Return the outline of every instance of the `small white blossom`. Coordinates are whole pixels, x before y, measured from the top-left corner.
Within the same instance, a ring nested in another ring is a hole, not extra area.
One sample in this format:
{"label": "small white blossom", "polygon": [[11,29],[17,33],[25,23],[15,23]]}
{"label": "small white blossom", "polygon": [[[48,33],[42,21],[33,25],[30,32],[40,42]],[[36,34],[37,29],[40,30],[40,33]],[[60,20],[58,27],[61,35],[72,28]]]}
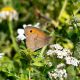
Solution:
{"label": "small white blossom", "polygon": [[24,29],[18,29],[17,31],[18,35],[17,38],[18,40],[22,40],[26,39],[25,35],[24,34]]}
{"label": "small white blossom", "polygon": [[31,24],[27,24],[29,25],[23,24],[23,28],[25,29],[25,27],[30,26],[34,26]]}
{"label": "small white blossom", "polygon": [[52,62],[48,61],[47,60],[47,64],[50,68],[52,66]]}
{"label": "small white blossom", "polygon": [[63,80],[63,78],[67,78],[67,73],[65,69],[56,69],[53,71],[48,73],[51,79],[56,78],[54,79],[60,78],[58,79]]}
{"label": "small white blossom", "polygon": [[68,56],[72,55],[72,52],[68,49],[64,48],[63,51],[64,52],[65,52],[69,55],[65,55]]}
{"label": "small white blossom", "polygon": [[27,38],[23,35],[18,35],[17,38],[19,40],[23,40]]}
{"label": "small white blossom", "polygon": [[57,57],[62,59],[63,58],[70,55],[68,52],[63,49],[62,51],[58,50],[53,51],[56,53]]}
{"label": "small white blossom", "polygon": [[24,34],[24,29],[18,29],[17,32],[19,34]]}
{"label": "small white blossom", "polygon": [[80,62],[80,61],[73,57],[67,56],[66,58],[65,56],[66,64],[70,64],[74,66],[78,66],[78,65]]}
{"label": "small white blossom", "polygon": [[4,53],[0,53],[0,57],[1,59],[4,55]]}
{"label": "small white blossom", "polygon": [[57,56],[57,58],[61,58],[61,59],[68,54],[64,52],[59,50],[54,50],[54,52]]}
{"label": "small white blossom", "polygon": [[39,27],[40,25],[39,21],[38,23],[37,23],[34,25],[33,26],[37,28],[41,28]]}
{"label": "small white blossom", "polygon": [[23,24],[23,28],[25,29],[25,27],[30,26],[38,28],[41,28],[39,27],[40,23],[39,22],[33,25],[31,24]]}
{"label": "small white blossom", "polygon": [[58,77],[62,78],[63,77],[67,77],[66,70],[64,69],[55,69],[55,73],[59,74],[58,75]]}
{"label": "small white blossom", "polygon": [[61,50],[64,48],[58,44],[53,44],[55,45],[50,45],[50,48],[52,49],[56,49],[59,50],[57,49]]}
{"label": "small white blossom", "polygon": [[51,55],[55,52],[52,50],[48,50],[46,54],[49,55]]}
{"label": "small white blossom", "polygon": [[32,24],[28,24],[27,26],[34,26]]}
{"label": "small white blossom", "polygon": [[28,25],[24,24],[23,25],[24,30],[25,28],[25,27]]}
{"label": "small white blossom", "polygon": [[57,68],[61,68],[65,66],[65,64],[63,63],[61,63],[57,65]]}

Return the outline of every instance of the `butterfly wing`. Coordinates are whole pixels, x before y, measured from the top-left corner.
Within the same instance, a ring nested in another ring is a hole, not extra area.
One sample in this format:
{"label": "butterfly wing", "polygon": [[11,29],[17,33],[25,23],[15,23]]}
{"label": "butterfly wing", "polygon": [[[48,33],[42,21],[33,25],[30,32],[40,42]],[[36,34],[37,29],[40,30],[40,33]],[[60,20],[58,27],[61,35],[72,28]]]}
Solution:
{"label": "butterfly wing", "polygon": [[36,50],[43,47],[48,44],[49,40],[49,38],[45,36],[43,37],[42,37],[38,36],[40,37],[36,36],[38,37],[34,39],[35,46],[35,50]]}
{"label": "butterfly wing", "polygon": [[46,45],[49,41],[49,39],[44,32],[37,28],[31,27],[26,27],[25,29],[26,43],[27,48],[28,48],[34,51],[40,48],[41,48]]}
{"label": "butterfly wing", "polygon": [[37,35],[32,36],[34,35],[29,35],[26,40],[26,44],[27,48],[28,48],[34,51],[36,50],[35,40],[37,37]]}

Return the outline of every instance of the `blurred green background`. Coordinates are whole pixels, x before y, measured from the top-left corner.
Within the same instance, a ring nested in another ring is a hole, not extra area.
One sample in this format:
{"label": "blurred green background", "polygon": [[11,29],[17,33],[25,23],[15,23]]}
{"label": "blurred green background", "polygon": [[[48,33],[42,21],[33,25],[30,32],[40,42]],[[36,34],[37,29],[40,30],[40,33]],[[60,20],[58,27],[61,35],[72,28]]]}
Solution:
{"label": "blurred green background", "polygon": [[[26,49],[25,42],[26,41],[18,42],[17,39],[17,29],[22,28],[23,24],[31,24],[33,25],[39,22],[40,24],[40,28],[50,36],[52,36],[53,40],[51,44],[57,43],[61,44],[64,48],[68,48],[69,49],[73,52],[73,56],[77,58],[78,59],[80,59],[80,0],[0,0],[0,21],[1,19],[1,12],[2,10],[5,11],[3,8],[7,6],[11,7],[17,12],[18,16],[18,20],[9,20],[7,17],[4,21],[2,18],[2,21],[0,23],[0,53],[4,54],[4,57],[0,58],[0,80],[51,80],[48,75],[48,71],[54,69],[57,63],[61,62],[63,61],[59,61],[56,59],[54,59],[55,63],[54,63],[53,67],[46,67],[45,62],[46,64],[46,59],[41,58],[37,55],[40,55],[39,54],[41,50],[39,50],[35,52],[31,52],[31,51]],[[68,70],[69,75],[68,79],[63,79],[66,80],[80,80],[80,66],[76,68],[77,67],[71,66],[66,66],[67,72]],[[37,62],[36,62],[36,58],[33,56],[38,56]],[[69,72],[69,68],[71,71],[73,72]],[[49,49],[47,48],[45,51],[46,51]],[[33,64],[35,65],[32,64],[35,63],[37,64]],[[30,77],[31,75],[31,79]],[[54,78],[53,80],[55,80]],[[59,80],[58,78],[57,80]]]}

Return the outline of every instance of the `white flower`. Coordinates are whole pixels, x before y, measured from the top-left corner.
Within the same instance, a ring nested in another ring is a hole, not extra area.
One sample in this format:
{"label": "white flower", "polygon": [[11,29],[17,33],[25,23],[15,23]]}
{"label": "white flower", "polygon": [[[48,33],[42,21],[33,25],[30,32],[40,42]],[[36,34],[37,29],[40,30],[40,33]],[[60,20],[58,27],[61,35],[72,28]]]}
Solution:
{"label": "white flower", "polygon": [[28,25],[24,24],[23,25],[24,30],[25,28],[25,27]]}
{"label": "white flower", "polygon": [[58,50],[54,50],[54,52],[57,56],[57,58],[61,58],[61,59],[66,55],[68,54],[66,53],[65,53],[62,51]]}
{"label": "white flower", "polygon": [[56,73],[53,73],[52,76],[56,79],[58,76]]}
{"label": "white flower", "polygon": [[23,35],[18,35],[17,38],[19,40],[23,40],[27,38]]}
{"label": "white flower", "polygon": [[18,29],[17,32],[18,34],[17,39],[19,40],[23,40],[27,38],[24,36],[24,30],[25,28],[29,26],[31,26],[35,27],[31,24],[27,24],[29,25],[23,24],[23,27],[24,29]]}
{"label": "white flower", "polygon": [[73,57],[67,56],[66,58],[65,56],[66,64],[70,64],[74,66],[78,66],[78,65],[80,62],[80,61]]}
{"label": "white flower", "polygon": [[48,50],[47,55],[56,55],[58,56],[56,57],[61,59],[67,56],[68,56],[72,55],[71,51],[68,49],[63,48],[63,47],[58,44],[53,44],[55,45],[50,45],[50,48],[52,49]]}
{"label": "white flower", "polygon": [[37,28],[41,28],[39,27],[40,25],[39,21],[38,23],[37,23],[34,25],[33,26]]}
{"label": "white flower", "polygon": [[52,65],[52,63],[50,62],[48,62],[49,67],[53,66]]}
{"label": "white flower", "polygon": [[28,24],[27,26],[34,26],[32,24]]}
{"label": "white flower", "polygon": [[65,66],[65,64],[63,63],[61,63],[57,65],[57,68],[61,68]]}
{"label": "white flower", "polygon": [[48,50],[46,54],[49,55],[51,55],[55,52],[52,50]]}
{"label": "white flower", "polygon": [[67,54],[66,56],[68,56],[72,55],[72,52],[68,49],[64,48],[63,51],[64,52],[68,53]]}
{"label": "white flower", "polygon": [[27,38],[24,36],[24,29],[18,29],[17,32],[18,34],[17,39],[19,40],[23,40]]}
{"label": "white flower", "polygon": [[[73,57],[72,56],[72,52],[68,49],[62,47],[58,44],[53,44],[55,45],[50,45],[50,47],[51,49],[47,51],[47,55],[53,56],[51,55],[56,55],[57,57],[58,58],[66,60],[66,64],[70,64],[74,66],[78,66],[80,63],[80,61]],[[58,67],[59,67],[59,66],[58,65]]]}
{"label": "white flower", "polygon": [[18,20],[18,14],[16,10],[11,7],[7,6],[5,7],[3,7],[0,12],[0,21],[8,19],[12,21],[13,20]]}
{"label": "white flower", "polygon": [[48,61],[46,63],[50,68],[52,66],[52,62]]}
{"label": "white flower", "polygon": [[0,57],[1,59],[4,55],[4,53],[0,53]]}
{"label": "white flower", "polygon": [[62,51],[58,50],[55,50],[55,52],[58,58],[62,58],[61,59],[65,57],[70,55],[71,51],[69,54],[64,48]]}
{"label": "white flower", "polygon": [[53,71],[48,73],[51,79],[53,78],[57,79],[58,78],[61,80],[63,80],[63,78],[67,78],[67,73],[65,69],[57,69],[57,68]]}
{"label": "white flower", "polygon": [[49,46],[51,47],[49,48],[53,49],[62,50],[64,48],[58,44],[54,44]]}
{"label": "white flower", "polygon": [[47,55],[57,55],[57,58],[62,58],[60,59],[65,58],[63,57],[70,55],[64,50],[60,51],[62,50],[48,50]]}
{"label": "white flower", "polygon": [[5,21],[6,18],[5,14],[3,13],[5,12],[0,12],[0,17],[1,21],[3,18]]}
{"label": "white flower", "polygon": [[64,69],[55,69],[55,73],[57,73],[57,76],[60,78],[65,77],[66,79],[67,75],[66,70]]}
{"label": "white flower", "polygon": [[29,25],[23,24],[23,26],[24,30],[27,26],[32,26],[32,24],[27,24]]}
{"label": "white flower", "polygon": [[24,34],[24,29],[18,29],[17,32],[19,34]]}
{"label": "white flower", "polygon": [[23,28],[25,29],[25,27],[30,26],[30,27],[33,26],[31,27],[41,28],[39,27],[40,23],[39,22],[33,25],[31,24],[23,24]]}

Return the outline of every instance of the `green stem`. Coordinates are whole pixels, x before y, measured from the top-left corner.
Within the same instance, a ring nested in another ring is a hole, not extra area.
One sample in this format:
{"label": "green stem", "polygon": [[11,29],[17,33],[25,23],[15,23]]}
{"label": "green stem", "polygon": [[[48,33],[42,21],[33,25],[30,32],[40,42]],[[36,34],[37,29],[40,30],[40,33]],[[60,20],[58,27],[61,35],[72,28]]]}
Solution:
{"label": "green stem", "polygon": [[62,16],[62,12],[63,13],[67,5],[67,1],[69,0],[65,0],[63,4],[62,8],[58,17],[58,19],[59,21]]}
{"label": "green stem", "polygon": [[29,72],[29,80],[31,80],[30,73],[30,69]]}
{"label": "green stem", "polygon": [[12,21],[9,20],[8,23],[10,34],[11,39],[12,41],[13,47],[15,50],[16,52],[18,49],[15,38],[14,39],[13,32],[13,28]]}
{"label": "green stem", "polygon": [[43,57],[43,54],[47,47],[47,45],[43,47],[40,54],[40,57]]}

